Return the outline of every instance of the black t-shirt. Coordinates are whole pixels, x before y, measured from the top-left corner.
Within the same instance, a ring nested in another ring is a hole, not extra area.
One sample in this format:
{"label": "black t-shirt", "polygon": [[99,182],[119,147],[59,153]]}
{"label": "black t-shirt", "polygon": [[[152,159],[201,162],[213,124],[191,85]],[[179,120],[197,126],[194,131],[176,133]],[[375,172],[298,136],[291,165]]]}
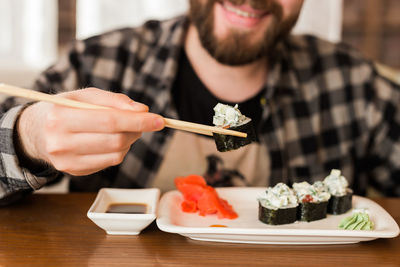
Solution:
{"label": "black t-shirt", "polygon": [[238,104],[238,107],[242,114],[252,119],[255,129],[258,129],[258,127],[261,117],[262,110],[260,101],[263,94],[263,89],[255,96],[247,100],[240,103],[235,103],[220,100],[209,91],[196,74],[189,61],[183,48],[181,54],[179,61],[179,65],[177,75],[172,90],[173,99],[177,109],[179,119],[201,124],[212,125],[214,112],[213,108],[218,103],[228,104],[232,106]]}

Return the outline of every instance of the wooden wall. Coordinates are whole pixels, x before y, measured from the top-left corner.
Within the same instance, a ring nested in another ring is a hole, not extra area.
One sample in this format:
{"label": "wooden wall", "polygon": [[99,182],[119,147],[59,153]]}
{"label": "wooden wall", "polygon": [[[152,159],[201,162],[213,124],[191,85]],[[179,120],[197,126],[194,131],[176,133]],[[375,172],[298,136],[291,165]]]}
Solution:
{"label": "wooden wall", "polygon": [[400,0],[344,0],[343,17],[343,41],[348,43],[360,49],[365,56],[379,62],[393,67],[400,68]]}

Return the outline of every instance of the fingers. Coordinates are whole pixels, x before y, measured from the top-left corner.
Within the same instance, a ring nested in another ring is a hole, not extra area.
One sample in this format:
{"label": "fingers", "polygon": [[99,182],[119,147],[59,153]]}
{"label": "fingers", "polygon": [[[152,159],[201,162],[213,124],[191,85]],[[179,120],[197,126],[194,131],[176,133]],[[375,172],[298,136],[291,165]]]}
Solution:
{"label": "fingers", "polygon": [[77,176],[88,175],[96,172],[106,168],[110,166],[114,166],[120,164],[123,160],[128,150],[121,152],[116,152],[103,154],[83,155],[78,156],[74,155],[65,155],[62,157],[58,157],[52,164],[57,170]]}
{"label": "fingers", "polygon": [[141,135],[140,133],[133,133],[128,132],[124,133],[113,134],[89,133],[78,133],[65,135],[65,138],[60,138],[60,136],[47,138],[46,143],[46,148],[48,153],[54,155],[70,154],[83,155],[104,154],[124,151],[129,149],[130,147]]}
{"label": "fingers", "polygon": [[163,117],[154,113],[144,112],[134,112],[130,111],[113,109],[111,110],[87,110],[75,109],[58,106],[54,106],[53,110],[47,115],[47,125],[49,130],[60,130],[72,132],[108,133],[127,132],[145,132],[161,130],[165,124]]}
{"label": "fingers", "polygon": [[112,109],[106,110],[102,110],[76,109],[55,105],[53,109],[48,115],[48,127],[59,127],[67,131],[76,132],[99,132],[103,133],[124,132],[144,132],[160,130],[163,128],[165,123],[163,118],[156,114],[148,113],[148,106],[134,101],[125,95],[110,92],[94,88],[84,89],[60,94],[61,96],[80,101],[105,106],[112,107]]}
{"label": "fingers", "polygon": [[123,94],[119,93],[115,93],[95,88],[85,88],[87,89],[75,90],[77,91],[68,92],[60,94],[60,96],[79,101],[98,105],[110,107],[118,109],[128,110],[140,112],[148,112],[148,106],[130,99],[129,97]]}

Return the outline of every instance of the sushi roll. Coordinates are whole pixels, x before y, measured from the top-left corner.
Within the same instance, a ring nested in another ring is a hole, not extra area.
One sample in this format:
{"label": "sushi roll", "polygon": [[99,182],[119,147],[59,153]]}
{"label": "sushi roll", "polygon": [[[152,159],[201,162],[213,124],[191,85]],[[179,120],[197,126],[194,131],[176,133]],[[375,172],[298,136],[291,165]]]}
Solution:
{"label": "sushi roll", "polygon": [[213,135],[216,145],[218,151],[223,152],[234,150],[256,141],[256,137],[253,124],[251,119],[241,114],[238,108],[238,105],[233,106],[235,107],[218,103],[214,108],[215,115],[213,117],[213,124],[218,127],[248,133],[246,138],[228,135],[213,133]]}
{"label": "sushi roll", "polygon": [[259,220],[266,224],[275,225],[287,224],[295,222],[297,219],[297,210],[298,202],[293,190],[289,188],[285,183],[279,183],[273,187],[269,187],[258,199],[259,205],[259,211],[258,216]]}
{"label": "sushi roll", "polygon": [[348,183],[345,177],[341,175],[341,171],[336,169],[332,169],[330,174],[325,178],[323,182],[326,186],[328,190],[331,195],[328,205],[328,213],[336,215],[345,213],[352,208],[352,199],[353,191],[348,187]]}
{"label": "sushi roll", "polygon": [[307,182],[295,183],[293,185],[293,189],[298,199],[299,205],[297,211],[297,219],[301,221],[305,221],[309,222],[326,218],[328,202],[330,198],[330,194],[325,186],[322,182],[318,181],[311,185]]}

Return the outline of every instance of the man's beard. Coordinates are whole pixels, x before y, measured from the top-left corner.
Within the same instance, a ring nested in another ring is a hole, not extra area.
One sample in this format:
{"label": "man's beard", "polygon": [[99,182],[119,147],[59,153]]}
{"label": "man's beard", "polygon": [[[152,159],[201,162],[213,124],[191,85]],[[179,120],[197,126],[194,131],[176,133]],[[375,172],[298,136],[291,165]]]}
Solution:
{"label": "man's beard", "polygon": [[[222,64],[234,66],[245,65],[263,57],[268,57],[268,54],[271,54],[277,42],[282,38],[288,34],[295,24],[299,15],[296,14],[283,20],[283,11],[281,5],[274,0],[252,0],[248,2],[252,8],[268,12],[270,17],[270,22],[261,39],[255,43],[248,43],[252,32],[240,32],[232,29],[226,37],[222,39],[218,39],[214,33],[214,5],[218,2],[223,4],[223,0],[207,0],[207,3],[201,4],[199,0],[190,0],[190,17],[191,21],[198,30],[200,40],[202,45],[212,57]],[[229,0],[232,4],[237,5],[245,4],[246,0]]]}

